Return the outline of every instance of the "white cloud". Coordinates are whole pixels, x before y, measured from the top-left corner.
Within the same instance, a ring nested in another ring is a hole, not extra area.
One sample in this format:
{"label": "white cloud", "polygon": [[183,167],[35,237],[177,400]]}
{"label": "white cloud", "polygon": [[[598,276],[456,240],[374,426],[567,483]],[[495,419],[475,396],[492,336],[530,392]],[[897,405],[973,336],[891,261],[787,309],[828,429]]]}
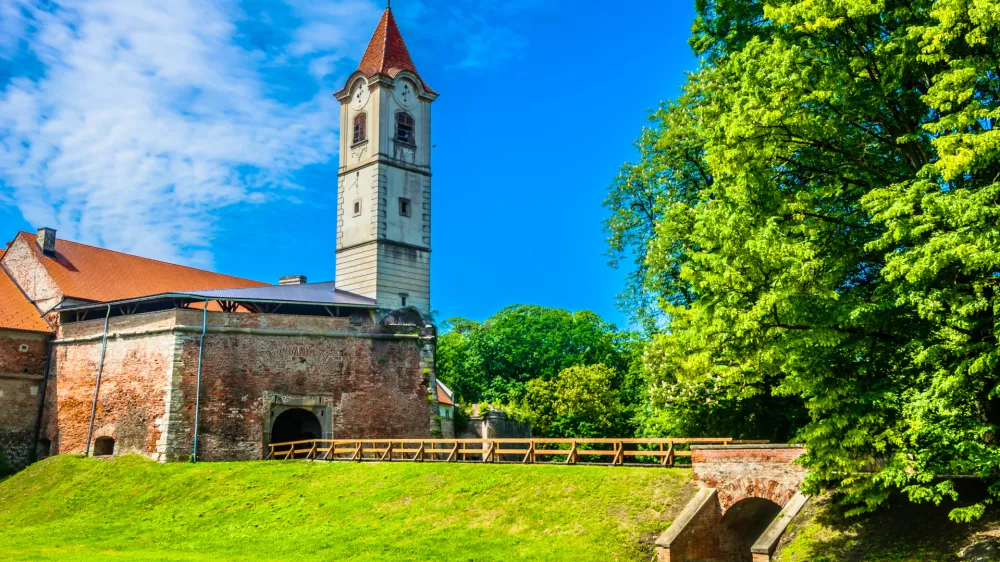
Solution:
{"label": "white cloud", "polygon": [[524,53],[529,41],[521,33],[527,21],[535,17],[554,3],[550,0],[453,0],[446,2],[427,0],[407,0],[394,10],[408,37],[415,33],[447,54],[448,66],[460,70],[491,68],[504,64]]}
{"label": "white cloud", "polygon": [[[275,0],[243,6],[236,0],[0,0],[0,204],[15,205],[30,224],[58,228],[63,237],[146,256],[211,268],[211,248],[221,210],[241,203],[258,204],[280,197],[297,202],[295,173],[311,164],[336,162],[336,139],[339,113],[332,95],[352,68],[346,59],[359,59],[383,8],[382,0]],[[549,0],[429,2],[409,0],[397,10],[405,36],[422,44],[418,65],[436,49],[451,67],[466,68],[492,64],[523,48],[523,39],[499,19],[518,16]]]}
{"label": "white cloud", "polygon": [[[0,187],[31,224],[56,226],[67,238],[153,257],[211,267],[210,246],[214,233],[213,213],[231,204],[263,201],[294,186],[293,174],[304,166],[334,160],[338,112],[329,84],[314,84],[315,96],[291,105],[268,97],[271,85],[262,73],[270,55],[240,45],[237,23],[244,15],[235,4],[197,0],[61,0],[58,4],[0,1],[0,64],[14,67],[15,77],[7,84],[0,83]],[[332,69],[339,58],[358,55],[371,29],[359,34],[362,20],[373,26],[373,4],[356,0],[327,2],[324,14],[310,8],[308,23],[298,29],[291,53],[306,67]],[[321,62],[312,64],[314,51],[323,51]]]}
{"label": "white cloud", "polygon": [[354,48],[360,38],[365,42],[369,39],[382,10],[369,0],[343,0],[339,2],[322,2],[314,0],[287,0],[305,24],[295,30],[294,36],[295,40],[289,47],[289,52],[294,55],[319,52],[336,53],[356,57],[361,57]]}

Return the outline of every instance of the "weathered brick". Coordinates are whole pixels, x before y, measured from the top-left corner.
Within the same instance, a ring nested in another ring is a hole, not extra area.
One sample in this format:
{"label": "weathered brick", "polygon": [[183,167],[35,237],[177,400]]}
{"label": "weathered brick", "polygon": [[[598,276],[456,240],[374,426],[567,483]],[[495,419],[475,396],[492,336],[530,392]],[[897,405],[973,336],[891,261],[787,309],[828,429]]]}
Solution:
{"label": "weathered brick", "polygon": [[805,469],[794,462],[806,451],[801,447],[788,447],[762,446],[753,448],[741,447],[695,447],[692,453],[692,466],[696,480],[705,486],[719,489],[720,502],[725,510],[744,498],[755,497],[767,499],[783,507],[798,490],[806,473]]}
{"label": "weathered brick", "polygon": [[[414,326],[357,325],[345,318],[219,313],[210,311],[202,358],[199,457],[206,460],[261,459],[267,439],[267,427],[279,406],[303,402],[316,411],[332,414],[331,437],[428,437],[436,407],[427,390],[433,387],[433,354],[426,348],[434,335]],[[107,436],[116,439],[116,453],[137,452],[162,460],[186,459],[193,448],[201,311],[176,310],[111,318],[93,437]],[[103,319],[61,325],[46,414],[46,435],[54,441],[59,452],[84,451],[100,354]]]}
{"label": "weathered brick", "polygon": [[33,455],[35,423],[37,418],[47,345],[47,336],[23,332],[0,330],[0,450],[16,469],[27,465]]}

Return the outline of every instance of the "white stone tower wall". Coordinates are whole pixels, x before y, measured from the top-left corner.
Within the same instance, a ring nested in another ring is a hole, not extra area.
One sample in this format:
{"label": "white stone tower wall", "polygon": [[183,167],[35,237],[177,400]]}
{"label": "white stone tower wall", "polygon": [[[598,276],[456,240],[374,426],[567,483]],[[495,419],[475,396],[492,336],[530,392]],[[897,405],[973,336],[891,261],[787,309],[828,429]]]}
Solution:
{"label": "white stone tower wall", "polygon": [[[381,75],[371,78],[355,75],[341,98],[341,151],[338,187],[337,248],[337,286],[343,289],[376,299],[380,309],[394,310],[402,306],[402,295],[406,295],[406,305],[415,307],[425,314],[430,312],[431,186],[430,161],[431,144],[430,121],[432,97],[421,95],[420,81],[408,73],[401,73],[393,81]],[[415,148],[395,140],[396,111],[408,111],[415,121]],[[367,113],[367,142],[353,144],[353,119],[361,112]],[[358,87],[368,87],[368,101],[359,107],[351,102]],[[398,100],[398,89],[407,86],[414,92],[405,105]],[[401,199],[408,201],[409,212],[407,217],[400,212]],[[355,203],[361,203],[357,213]]]}

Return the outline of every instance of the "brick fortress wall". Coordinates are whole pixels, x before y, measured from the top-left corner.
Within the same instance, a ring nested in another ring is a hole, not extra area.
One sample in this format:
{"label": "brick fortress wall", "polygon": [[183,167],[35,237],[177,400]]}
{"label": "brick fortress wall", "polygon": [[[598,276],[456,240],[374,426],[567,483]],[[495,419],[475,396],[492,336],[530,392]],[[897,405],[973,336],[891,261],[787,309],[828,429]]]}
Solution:
{"label": "brick fortress wall", "polygon": [[7,459],[7,463],[14,468],[22,468],[31,461],[34,447],[34,435],[44,371],[48,336],[23,332],[0,330],[0,451]]}
{"label": "brick fortress wall", "polygon": [[[98,437],[110,437],[116,440],[116,454],[139,453],[157,458],[164,441],[166,405],[170,399],[169,380],[174,358],[174,338],[172,330],[176,324],[173,312],[110,318],[99,397],[97,402],[91,448]],[[53,360],[48,386],[42,436],[51,440],[53,453],[82,453],[85,449],[97,375],[100,363],[104,322],[103,318],[61,325],[54,345]]]}
{"label": "brick fortress wall", "polygon": [[[278,315],[234,314],[209,312],[203,360],[199,447],[199,458],[206,460],[256,459],[262,457],[271,421],[283,409],[299,406],[332,419],[323,431],[327,437],[427,437],[431,431],[431,418],[437,406],[428,393],[434,384],[432,357],[428,357],[427,344],[434,336],[414,326],[352,325],[348,319]],[[183,460],[192,453],[201,311],[179,310],[112,318],[93,438],[107,436],[116,439],[116,453],[139,452],[160,460]],[[46,414],[46,435],[52,435],[60,452],[79,452],[84,448],[98,362],[103,319],[62,325]]]}

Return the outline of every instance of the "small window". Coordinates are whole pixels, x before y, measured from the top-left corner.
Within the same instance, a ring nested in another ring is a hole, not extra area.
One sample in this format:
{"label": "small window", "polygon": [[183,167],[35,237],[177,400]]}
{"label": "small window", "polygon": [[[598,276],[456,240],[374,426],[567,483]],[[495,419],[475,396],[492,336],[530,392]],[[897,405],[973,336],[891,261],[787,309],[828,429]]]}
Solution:
{"label": "small window", "polygon": [[410,145],[415,145],[414,132],[414,120],[411,115],[403,111],[396,112],[396,141]]}
{"label": "small window", "polygon": [[359,199],[354,201],[353,206],[353,215],[358,217],[361,213],[361,200]]}
{"label": "small window", "polygon": [[109,437],[101,437],[96,439],[94,447],[94,456],[111,456],[114,454],[115,446],[115,442],[113,438]]}
{"label": "small window", "polygon": [[354,121],[353,144],[358,144],[367,141],[367,117],[366,113],[361,113],[354,117]]}
{"label": "small window", "polygon": [[23,353],[29,351],[29,346],[27,345],[20,345],[19,348],[19,352]]}
{"label": "small window", "polygon": [[409,199],[403,198],[399,198],[399,213],[401,216],[410,217],[411,215],[411,204]]}
{"label": "small window", "polygon": [[401,301],[401,307],[405,307],[407,306],[408,294],[406,293],[400,293]]}

